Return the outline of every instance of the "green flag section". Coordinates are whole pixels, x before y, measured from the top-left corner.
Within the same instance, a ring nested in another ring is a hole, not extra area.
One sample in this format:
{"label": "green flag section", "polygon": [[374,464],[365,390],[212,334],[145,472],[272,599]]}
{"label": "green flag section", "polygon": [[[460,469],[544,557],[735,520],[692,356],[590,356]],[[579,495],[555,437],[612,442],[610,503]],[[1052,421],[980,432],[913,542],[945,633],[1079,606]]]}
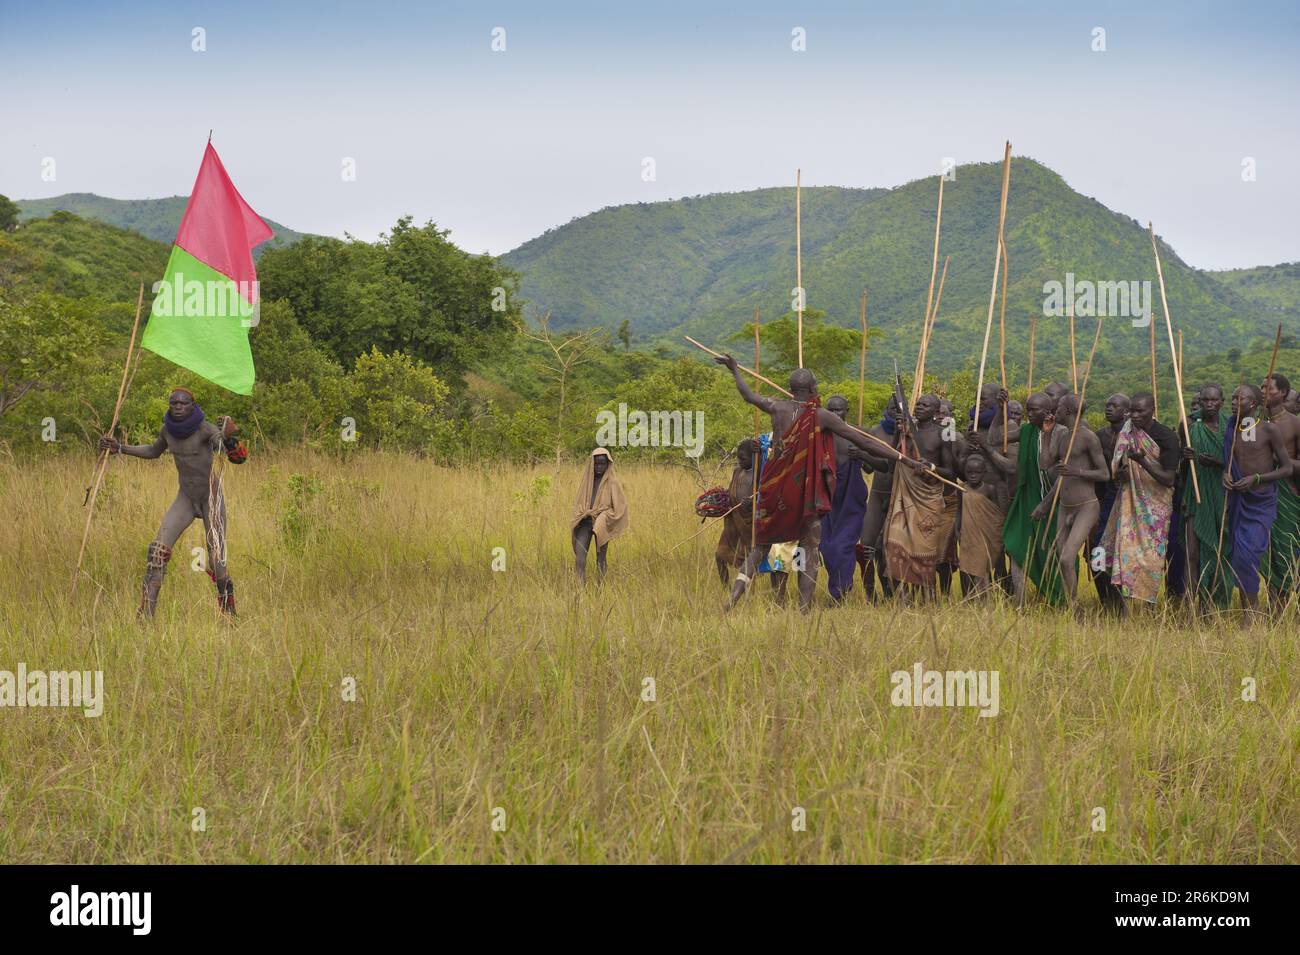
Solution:
{"label": "green flag section", "polygon": [[255,321],[255,308],[241,292],[240,285],[197,259],[178,246],[173,246],[162,282],[155,285],[156,293],[150,318],[141,341],[142,346],[237,394],[252,395],[255,374],[247,330]]}
{"label": "green flag section", "polygon": [[1057,548],[1057,519],[1055,507],[1044,521],[1033,521],[1030,516],[1053,485],[1046,480],[1039,466],[1039,428],[1025,422],[1020,429],[1017,484],[1004,526],[1004,542],[1007,553],[1014,558],[1045,599],[1055,607],[1065,602]]}

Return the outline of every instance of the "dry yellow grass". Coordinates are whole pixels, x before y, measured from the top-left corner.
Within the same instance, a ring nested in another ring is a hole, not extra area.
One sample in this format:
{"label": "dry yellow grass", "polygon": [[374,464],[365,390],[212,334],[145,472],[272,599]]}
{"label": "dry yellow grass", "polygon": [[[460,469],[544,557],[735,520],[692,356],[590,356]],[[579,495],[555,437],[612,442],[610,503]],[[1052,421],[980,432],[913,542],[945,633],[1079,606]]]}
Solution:
{"label": "dry yellow grass", "polygon": [[[1300,842],[1297,790],[1297,643],[1294,619],[1255,629],[1198,630],[1171,616],[1080,626],[1060,613],[946,603],[928,613],[852,604],[805,618],[771,604],[766,587],[729,619],[712,563],[712,530],[670,555],[669,548],[699,528],[689,506],[697,489],[683,469],[625,468],[633,529],[611,548],[611,579],[580,594],[572,575],[566,525],[577,468],[448,471],[408,458],[362,454],[348,463],[294,453],[229,469],[231,564],[242,616],[232,626],[217,619],[210,581],[189,568],[189,548],[202,543],[198,524],[178,544],[153,627],[133,620],[145,548],[176,487],[170,461],[114,460],[78,596],[68,598],[90,458],[0,466],[1,668],[102,669],[107,703],[98,720],[69,711],[0,709],[0,862],[714,862],[1294,862]],[[1000,671],[1001,715],[985,720],[970,709],[891,707],[889,674],[920,661],[928,668]],[[293,474],[319,480],[319,490],[284,530]],[[1241,700],[1242,678],[1257,680],[1258,702]],[[807,831],[792,831],[793,808],[807,809]],[[506,571],[492,571],[492,547],[505,548]],[[343,701],[344,678],[356,678],[358,701]],[[193,808],[206,810],[206,832],[192,830]],[[1106,831],[1093,831],[1094,806],[1106,809]],[[642,702],[644,678],[655,679],[656,702]]]}

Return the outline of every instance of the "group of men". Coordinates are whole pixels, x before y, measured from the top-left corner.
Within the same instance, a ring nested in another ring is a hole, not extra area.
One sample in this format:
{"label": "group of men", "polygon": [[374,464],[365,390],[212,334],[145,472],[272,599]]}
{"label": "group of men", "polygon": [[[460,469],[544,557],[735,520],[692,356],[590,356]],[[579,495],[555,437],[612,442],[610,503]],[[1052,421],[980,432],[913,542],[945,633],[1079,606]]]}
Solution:
{"label": "group of men", "polygon": [[[827,565],[826,587],[833,602],[843,601],[860,571],[868,600],[887,597],[920,602],[951,591],[954,574],[968,598],[999,588],[1023,606],[1030,597],[1079,610],[1079,561],[1090,571],[1103,608],[1126,615],[1136,606],[1154,604],[1162,590],[1191,602],[1200,613],[1227,609],[1235,588],[1246,609],[1258,609],[1262,577],[1267,583],[1270,609],[1282,609],[1300,584],[1300,397],[1283,374],[1270,374],[1260,387],[1243,383],[1227,401],[1219,384],[1201,386],[1191,404],[1187,435],[1156,420],[1156,397],[1149,392],[1111,395],[1105,402],[1105,425],[1095,431],[1082,422],[1087,408],[1067,385],[1055,381],[1020,405],[995,384],[987,384],[959,427],[949,402],[923,394],[909,411],[895,392],[877,425],[864,431],[847,424],[848,400],[835,394],[822,407],[813,374],[802,368],[790,376],[790,399],[760,396],[751,389],[733,358],[716,359],[731,370],[741,397],[771,417],[770,447],[742,441],[729,490],[732,504],[715,557],[724,582],[735,567],[728,607],[734,606],[761,569],[798,572],[801,610],[813,607],[820,563]],[[796,555],[793,561],[773,560],[782,551]]]}

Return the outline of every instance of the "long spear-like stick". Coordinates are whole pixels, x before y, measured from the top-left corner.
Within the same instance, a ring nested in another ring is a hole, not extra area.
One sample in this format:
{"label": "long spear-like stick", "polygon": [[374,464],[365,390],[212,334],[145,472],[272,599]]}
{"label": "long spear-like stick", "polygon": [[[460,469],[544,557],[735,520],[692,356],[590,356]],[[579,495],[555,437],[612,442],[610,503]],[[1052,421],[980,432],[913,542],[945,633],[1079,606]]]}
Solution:
{"label": "long spear-like stick", "polygon": [[802,280],[801,255],[801,170],[797,169],[796,174],[796,269],[797,297],[796,301],[797,311],[797,334],[798,364],[800,368],[804,368],[802,340],[804,303],[805,295]]}
{"label": "long spear-like stick", "polygon": [[1077,368],[1076,347],[1075,324],[1075,318],[1073,310],[1073,305],[1071,305],[1069,311],[1069,333],[1070,339],[1072,391],[1078,395],[1079,387]]}
{"label": "long spear-like stick", "polygon": [[950,256],[946,256],[939,283],[938,293],[933,303],[933,309],[923,327],[923,334],[921,346],[918,357],[918,365],[912,391],[912,404],[915,405],[923,390],[926,361],[928,357],[928,347],[942,298]]}
{"label": "long spear-like stick", "polygon": [[1028,379],[1028,393],[1033,394],[1033,377],[1035,350],[1035,341],[1037,318],[1037,313],[1031,313],[1031,324],[1029,346]]}
{"label": "long spear-like stick", "polygon": [[[105,473],[110,452],[102,449],[97,460],[92,484],[86,500],[88,510],[77,562],[72,582],[72,594],[75,595],[93,518],[95,503]],[[130,373],[137,332],[143,304],[144,284],[140,283],[137,304],[121,381],[108,434],[113,436],[119,422],[121,409],[125,398],[129,379],[134,377]]]}
{"label": "long spear-like stick", "polygon": [[1158,419],[1158,403],[1155,336],[1155,322],[1148,322],[1149,328],[1149,341],[1151,388],[1153,403],[1153,416]]}
{"label": "long spear-like stick", "polygon": [[[1007,382],[1005,356],[1005,342],[1006,334],[1005,315],[1007,292],[1007,277],[1009,270],[1008,261],[1005,244],[1001,248],[1003,265],[1002,272],[1002,284],[999,323],[999,346],[1000,386],[1002,390],[1006,390]],[[1007,452],[1009,407],[1005,402],[1002,406],[1002,426],[1003,454]],[[972,424],[973,429],[978,430],[978,418]]]}
{"label": "long spear-like stick", "polygon": [[862,425],[864,416],[865,376],[865,360],[867,349],[867,290],[864,286],[861,297],[860,307],[861,340],[860,355],[860,367],[857,422],[859,429]]}
{"label": "long spear-like stick", "polygon": [[[921,378],[920,370],[922,360],[921,356],[932,312],[936,279],[938,272],[938,253],[939,249],[944,185],[944,176],[941,172],[939,179],[939,189],[932,256],[932,267],[927,294],[927,301],[923,315],[922,334],[921,338],[922,346],[918,351],[917,372],[914,376],[914,383]],[[913,402],[918,395],[914,385],[913,394]]]}
{"label": "long spear-like stick", "polygon": [[[897,459],[922,464],[930,464],[903,454],[892,445],[867,431],[848,425],[848,427],[885,448]],[[753,370],[737,363],[736,368],[767,384],[789,398],[794,398],[791,392]],[[687,342],[716,358],[723,358],[722,354],[705,346],[689,336],[683,336]],[[927,470],[935,479],[964,493],[966,489],[959,484],[947,479],[936,473],[927,466]]]}
{"label": "long spear-like stick", "polygon": [[989,301],[988,312],[976,390],[975,407],[975,421],[978,422],[980,413],[980,394],[983,385],[985,368],[990,337],[1000,269],[1010,171],[1011,153],[1011,145],[1008,140],[1005,144],[997,241],[995,249],[995,267]]}
{"label": "long spear-like stick", "polygon": [[[1191,446],[1190,432],[1183,395],[1183,386],[1181,370],[1177,363],[1177,357],[1174,353],[1173,325],[1168,306],[1162,268],[1152,224],[1149,222],[1148,228],[1156,264],[1158,280],[1161,296],[1162,306],[1171,352],[1171,358],[1174,362],[1175,388],[1186,445]],[[1196,504],[1200,503],[1199,485],[1195,467],[1191,471]],[[1279,324],[1279,341],[1281,327]]]}

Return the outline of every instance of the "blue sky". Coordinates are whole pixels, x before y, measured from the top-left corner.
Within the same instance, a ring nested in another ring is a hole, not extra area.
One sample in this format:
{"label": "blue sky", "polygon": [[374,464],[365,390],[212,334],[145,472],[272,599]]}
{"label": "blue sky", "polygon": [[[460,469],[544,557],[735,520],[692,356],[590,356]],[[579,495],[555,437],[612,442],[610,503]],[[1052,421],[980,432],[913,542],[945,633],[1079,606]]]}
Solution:
{"label": "blue sky", "polygon": [[[0,0],[1,192],[18,199],[88,191],[123,199],[188,193],[209,131],[240,191],[260,213],[299,230],[372,239],[405,213],[452,229],[453,239],[469,250],[502,253],[553,226],[609,205],[792,183],[798,166],[807,185],[891,186],[934,173],[945,155],[962,162],[998,160],[1003,141],[1059,171],[1074,188],[1155,227],[1194,266],[1217,268],[1300,260],[1300,180],[1290,172],[1300,148],[1294,95],[1300,84],[1300,5],[1292,3],[1023,3],[693,3],[31,3]],[[791,51],[791,30],[806,30],[807,52]],[[1257,181],[1242,182],[1241,163],[1248,156],[1256,163]],[[505,28],[506,51],[491,51],[493,27]],[[193,28],[206,30],[206,52],[191,50]],[[1095,27],[1106,29],[1106,52],[1091,51]],[[643,157],[654,157],[656,181],[641,178]],[[340,176],[345,156],[356,160],[356,181]],[[55,182],[40,178],[45,157],[55,159]]]}

